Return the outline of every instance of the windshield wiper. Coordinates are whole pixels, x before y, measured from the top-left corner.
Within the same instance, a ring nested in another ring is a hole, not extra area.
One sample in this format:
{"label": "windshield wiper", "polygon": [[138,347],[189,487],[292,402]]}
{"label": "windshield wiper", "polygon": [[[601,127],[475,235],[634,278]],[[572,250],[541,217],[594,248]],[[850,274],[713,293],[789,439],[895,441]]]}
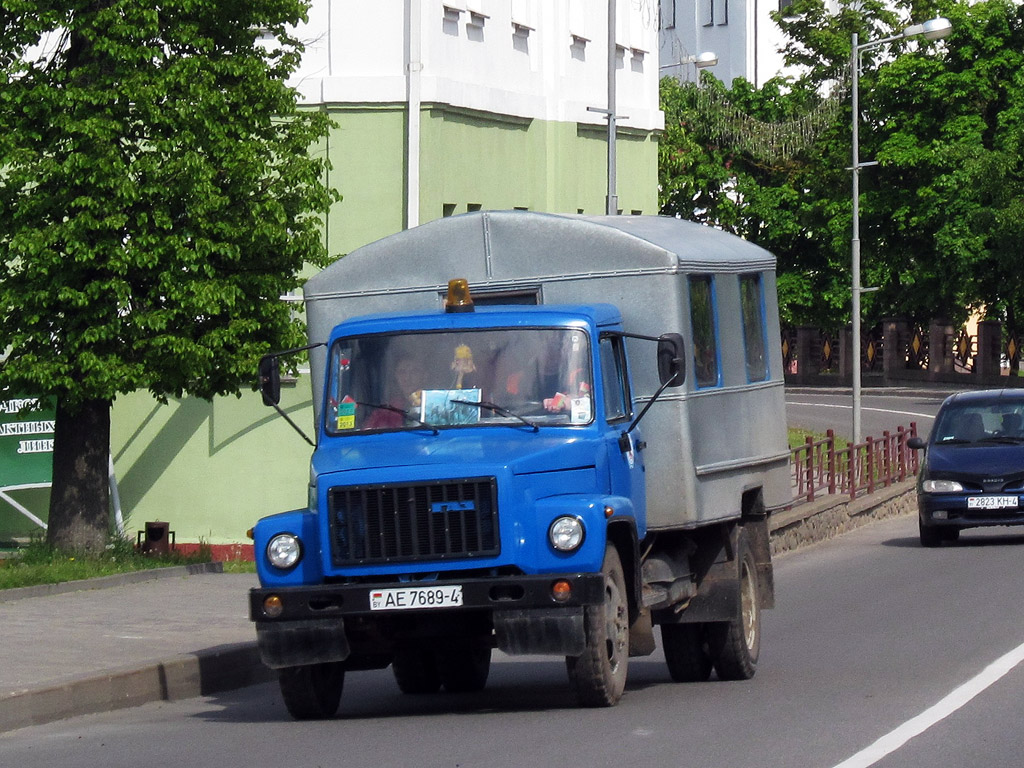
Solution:
{"label": "windshield wiper", "polygon": [[1020,444],[1024,442],[1024,438],[1006,435],[995,435],[984,438],[977,442],[992,442],[1004,444]]}
{"label": "windshield wiper", "polygon": [[358,401],[353,401],[358,405],[372,408],[385,410],[399,414],[405,418],[426,429],[430,429],[435,436],[440,433],[436,426],[426,423],[411,415],[407,410],[384,403],[374,403]]}
{"label": "windshield wiper", "polygon": [[535,432],[539,432],[539,426],[520,415],[508,409],[491,402],[485,401],[480,402],[457,399],[451,399],[447,401],[456,404],[475,406],[491,411],[500,415],[517,419]]}

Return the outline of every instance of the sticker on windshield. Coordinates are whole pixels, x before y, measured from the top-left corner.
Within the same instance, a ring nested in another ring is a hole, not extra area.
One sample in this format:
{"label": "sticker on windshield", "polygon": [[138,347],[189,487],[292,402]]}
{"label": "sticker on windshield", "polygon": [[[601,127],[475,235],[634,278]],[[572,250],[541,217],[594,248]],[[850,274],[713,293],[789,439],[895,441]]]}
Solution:
{"label": "sticker on windshield", "polygon": [[570,421],[574,424],[582,424],[591,422],[591,400],[589,396],[582,396],[584,397],[572,398],[570,402]]}
{"label": "sticker on windshield", "polygon": [[336,425],[338,430],[352,430],[355,426],[356,404],[352,398],[346,395],[338,406]]}

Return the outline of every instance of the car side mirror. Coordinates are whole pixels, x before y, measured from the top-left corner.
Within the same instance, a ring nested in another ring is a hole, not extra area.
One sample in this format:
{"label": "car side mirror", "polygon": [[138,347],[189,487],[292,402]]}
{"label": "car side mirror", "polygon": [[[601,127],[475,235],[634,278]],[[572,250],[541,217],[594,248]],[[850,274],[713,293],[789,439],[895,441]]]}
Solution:
{"label": "car side mirror", "polygon": [[667,333],[658,338],[657,360],[659,380],[662,385],[677,387],[684,383],[686,370],[685,357],[685,347],[682,335],[675,333]]}
{"label": "car side mirror", "polygon": [[259,385],[264,406],[276,406],[280,402],[281,386],[280,364],[278,358],[273,355],[268,355],[260,359],[259,366]]}
{"label": "car side mirror", "polygon": [[907,447],[914,450],[920,450],[926,448],[926,441],[920,437],[915,436],[908,439],[906,442]]}

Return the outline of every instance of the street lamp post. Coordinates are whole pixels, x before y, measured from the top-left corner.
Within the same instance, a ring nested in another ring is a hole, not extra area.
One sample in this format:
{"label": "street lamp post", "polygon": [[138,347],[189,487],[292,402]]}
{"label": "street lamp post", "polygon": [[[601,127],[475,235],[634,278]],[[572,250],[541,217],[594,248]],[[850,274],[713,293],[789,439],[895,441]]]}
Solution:
{"label": "street lamp post", "polygon": [[851,42],[852,138],[852,187],[851,288],[852,344],[854,348],[852,357],[852,442],[857,443],[861,436],[861,312],[860,301],[861,293],[877,289],[862,288],[860,274],[859,177],[860,168],[878,164],[874,162],[861,162],[859,156],[859,60],[862,52],[897,40],[919,36],[929,40],[937,40],[947,37],[952,28],[948,19],[937,17],[920,24],[911,25],[897,35],[861,44],[857,33],[853,33]]}

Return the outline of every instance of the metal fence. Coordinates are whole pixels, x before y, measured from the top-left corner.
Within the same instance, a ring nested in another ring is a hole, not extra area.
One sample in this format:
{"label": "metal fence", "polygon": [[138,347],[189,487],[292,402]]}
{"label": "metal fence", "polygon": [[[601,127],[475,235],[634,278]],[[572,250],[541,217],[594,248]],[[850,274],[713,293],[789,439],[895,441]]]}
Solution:
{"label": "metal fence", "polygon": [[873,493],[876,488],[888,486],[914,476],[918,469],[918,453],[907,447],[907,440],[917,435],[916,422],[911,422],[908,427],[899,426],[895,432],[884,431],[881,438],[868,437],[864,443],[849,444],[838,449],[833,430],[828,430],[825,438],[817,440],[808,435],[804,444],[791,450],[791,463],[793,474],[794,502],[811,501],[822,495],[845,495],[852,499],[862,493]]}

